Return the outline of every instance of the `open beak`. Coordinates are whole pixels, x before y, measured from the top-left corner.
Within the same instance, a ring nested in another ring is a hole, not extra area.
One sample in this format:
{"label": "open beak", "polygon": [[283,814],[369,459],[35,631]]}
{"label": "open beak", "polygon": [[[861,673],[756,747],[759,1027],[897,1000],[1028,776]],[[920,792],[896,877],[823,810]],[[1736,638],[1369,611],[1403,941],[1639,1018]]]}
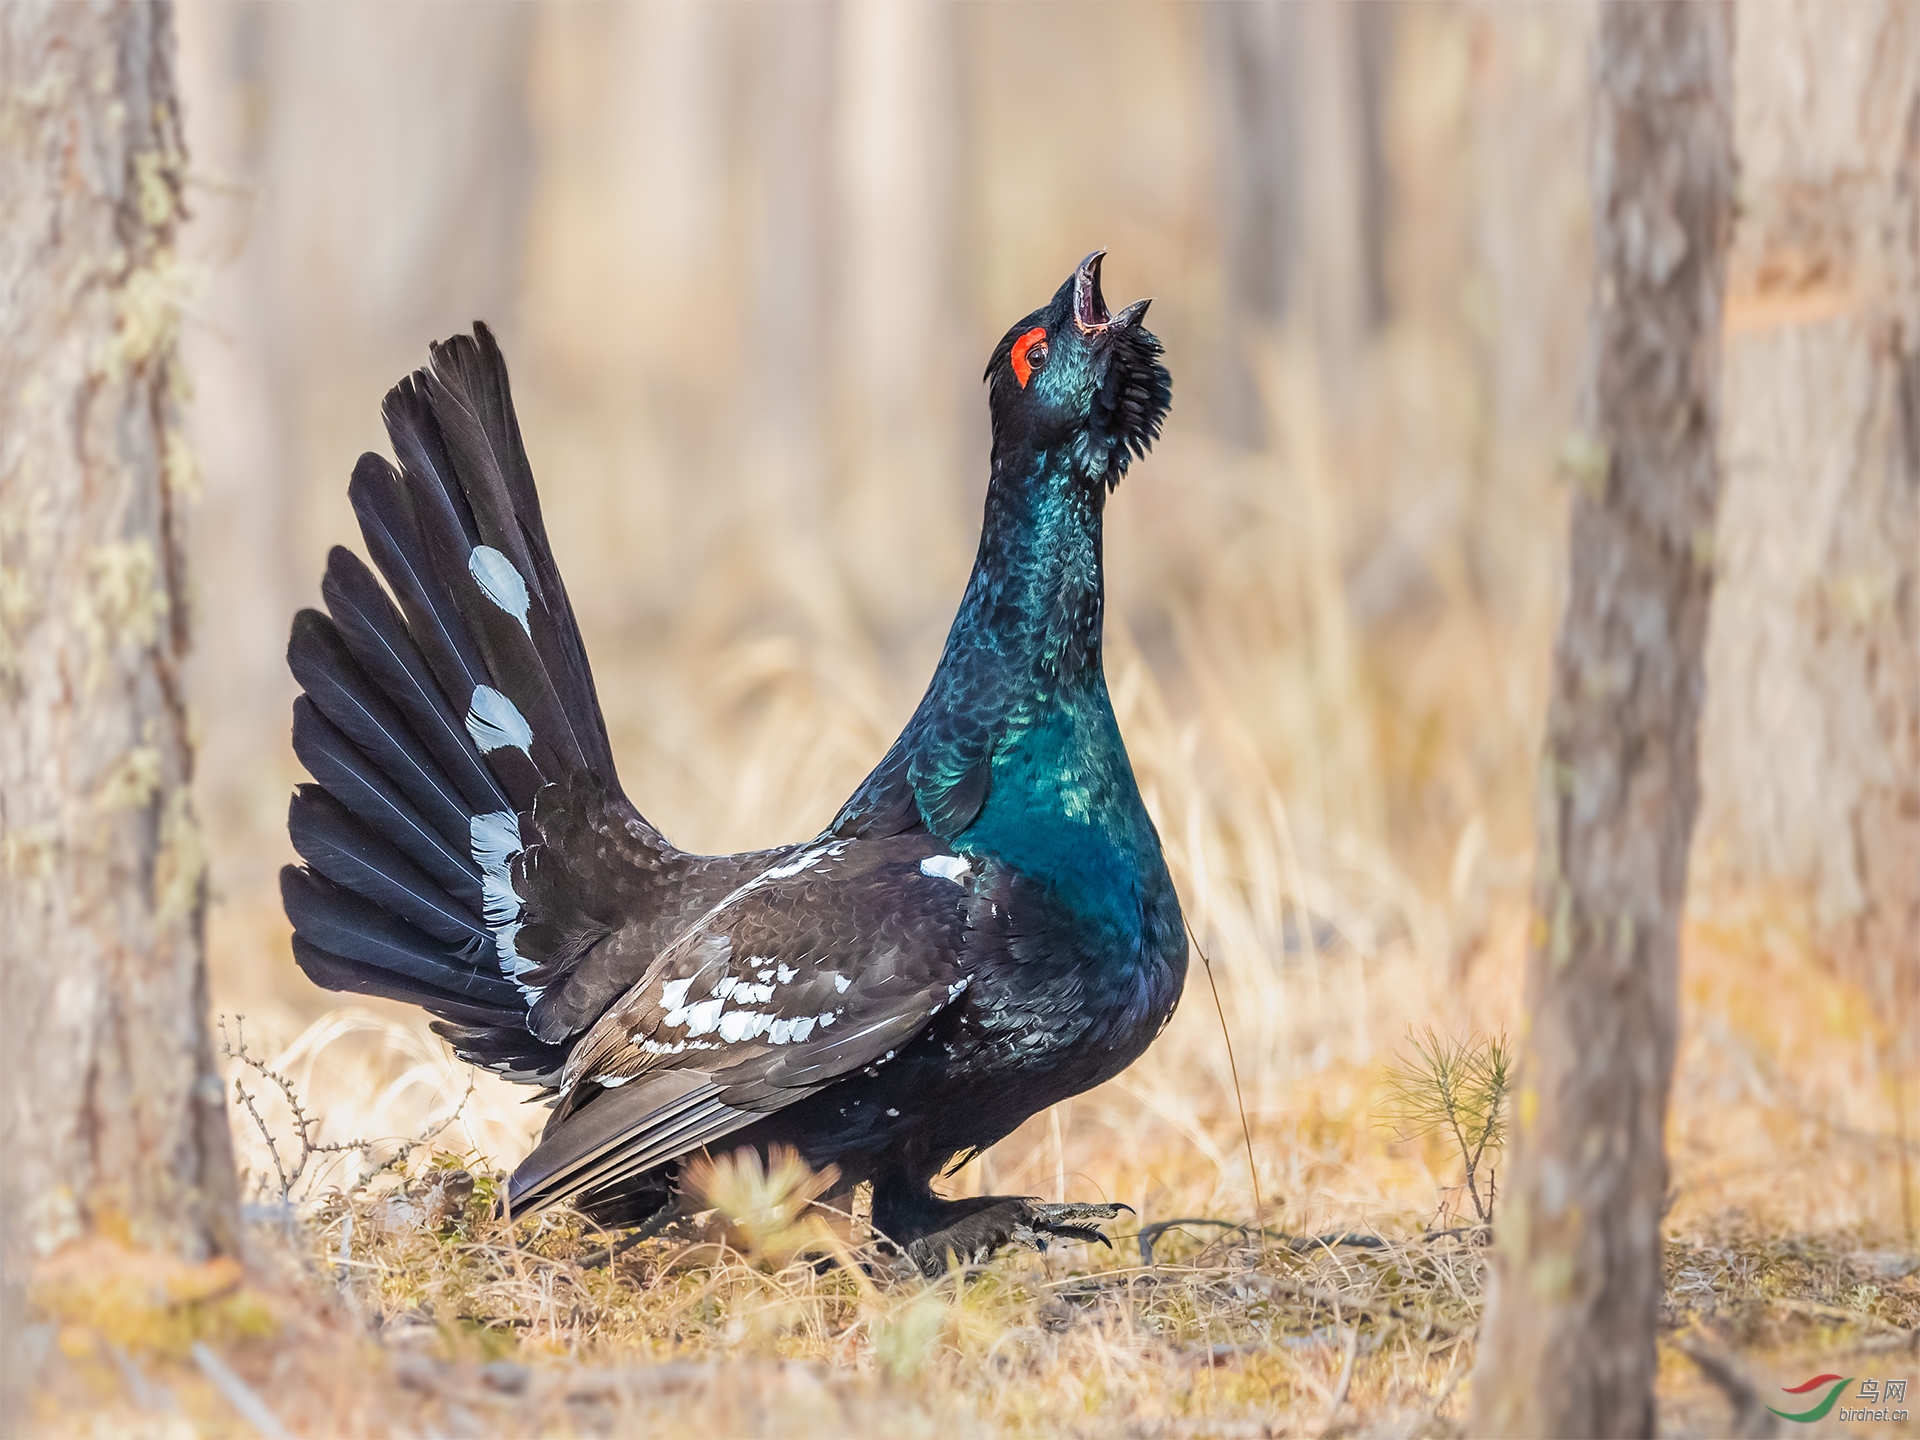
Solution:
{"label": "open beak", "polygon": [[1101,293],[1100,274],[1105,250],[1096,250],[1083,259],[1075,272],[1074,315],[1077,326],[1085,333],[1106,328],[1112,321]]}
{"label": "open beak", "polygon": [[1076,325],[1082,333],[1090,334],[1137,325],[1146,313],[1151,300],[1141,300],[1127,307],[1116,317],[1109,313],[1101,291],[1101,265],[1106,251],[1097,250],[1086,256],[1075,272],[1074,317]]}

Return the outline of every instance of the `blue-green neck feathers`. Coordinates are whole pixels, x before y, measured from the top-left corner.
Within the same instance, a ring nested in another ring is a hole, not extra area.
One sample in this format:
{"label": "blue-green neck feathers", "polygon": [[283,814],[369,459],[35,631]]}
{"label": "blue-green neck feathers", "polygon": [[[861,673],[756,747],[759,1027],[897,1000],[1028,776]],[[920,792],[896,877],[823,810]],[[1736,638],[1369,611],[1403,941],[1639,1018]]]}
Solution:
{"label": "blue-green neck feathers", "polygon": [[1142,887],[1166,887],[1165,868],[1112,712],[1101,663],[1103,611],[1102,517],[1107,498],[1133,460],[1152,445],[1171,400],[1159,342],[1141,326],[1146,301],[1110,316],[1099,294],[1099,253],[1089,256],[1049,302],[1010,328],[986,370],[995,439],[985,521],[976,564],[930,689],[895,746],[843,809],[833,828],[839,835],[890,832],[918,824],[962,852],[997,858],[1031,879],[1053,886],[1087,919],[1140,920]]}

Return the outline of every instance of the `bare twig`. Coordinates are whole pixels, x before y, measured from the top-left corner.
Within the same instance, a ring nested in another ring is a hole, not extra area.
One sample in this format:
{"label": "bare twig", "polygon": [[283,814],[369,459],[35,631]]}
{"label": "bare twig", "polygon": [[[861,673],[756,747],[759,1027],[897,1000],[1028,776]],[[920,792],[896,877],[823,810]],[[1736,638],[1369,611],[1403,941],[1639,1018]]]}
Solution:
{"label": "bare twig", "polygon": [[[225,1015],[218,1018],[222,1052],[273,1085],[287,1105],[301,1149],[290,1173],[274,1133],[259,1110],[254,1093],[248,1091],[238,1075],[234,1080],[235,1099],[245,1108],[263,1138],[276,1171],[282,1204],[291,1203],[293,1192],[317,1157],[365,1152],[371,1155],[381,1142],[360,1138],[337,1142],[316,1142],[313,1132],[323,1119],[308,1115],[292,1080],[249,1051],[244,1036],[244,1014],[235,1014],[234,1034],[228,1037]],[[471,1081],[459,1104],[437,1124],[417,1137],[395,1141],[396,1152],[373,1169],[375,1175],[405,1164],[415,1150],[437,1138],[463,1113],[475,1090]]]}

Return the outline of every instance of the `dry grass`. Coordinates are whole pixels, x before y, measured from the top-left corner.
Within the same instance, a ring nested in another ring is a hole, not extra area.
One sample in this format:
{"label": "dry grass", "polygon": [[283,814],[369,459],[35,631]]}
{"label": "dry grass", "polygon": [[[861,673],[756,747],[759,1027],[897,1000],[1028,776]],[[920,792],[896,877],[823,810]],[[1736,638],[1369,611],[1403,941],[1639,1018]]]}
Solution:
{"label": "dry grass", "polygon": [[[1183,1109],[1147,1074],[1076,1101],[1058,1130],[1043,1116],[992,1156],[995,1186],[1075,1195],[1129,1198],[1142,1215],[1114,1228],[1116,1247],[1016,1256],[927,1285],[872,1247],[857,1218],[819,1209],[803,1167],[721,1164],[700,1183],[716,1209],[659,1238],[626,1245],[562,1212],[506,1224],[491,1215],[498,1174],[532,1124],[506,1087],[477,1086],[417,1024],[339,1010],[279,1047],[270,1062],[324,1120],[318,1139],[394,1136],[318,1157],[288,1206],[261,1131],[240,1126],[252,1177],[252,1289],[200,1289],[105,1319],[84,1283],[42,1289],[49,1384],[41,1433],[57,1433],[83,1409],[106,1432],[243,1431],[233,1399],[199,1369],[190,1341],[210,1345],[289,1432],[391,1434],[1459,1434],[1480,1291],[1481,1253],[1468,1237],[1422,1235],[1460,1217],[1458,1157],[1401,1141],[1375,1118],[1389,1094],[1382,1057],[1263,1075],[1249,1115],[1273,1231],[1329,1233],[1330,1244],[1198,1224],[1153,1228],[1179,1216],[1248,1220],[1248,1182],[1230,1097],[1192,1089]],[[1732,1412],[1679,1347],[1721,1357],[1765,1395],[1817,1368],[1893,1376],[1910,1373],[1920,1321],[1920,1266],[1892,1228],[1885,1171],[1840,1172],[1839,1186],[1797,1157],[1844,1161],[1849,1131],[1808,1138],[1810,1105],[1845,1115],[1847,1067],[1817,1064],[1819,1032],[1779,1034],[1777,1004],[1748,1015],[1705,1008],[1722,984],[1748,994],[1754,957],[1704,921],[1691,927],[1689,1026],[1675,1118],[1677,1186],[1663,1334],[1678,1340],[1662,1376],[1671,1433],[1726,1433]],[[1760,979],[1844,1027],[1848,996],[1810,957],[1777,953]],[[1218,1022],[1199,994],[1157,1059],[1171,1073],[1199,1063]],[[240,1070],[290,1166],[292,1117],[276,1087]],[[1370,968],[1376,995],[1405,989],[1410,972]],[[1790,1070],[1803,1089],[1765,1088],[1753,1079]],[[402,1138],[437,1128],[437,1146],[406,1148]]]}
{"label": "dry grass", "polygon": [[[266,1131],[241,1112],[237,1130],[251,1178],[252,1288],[178,1296],[108,1324],[85,1284],[45,1289],[43,1433],[65,1433],[83,1413],[99,1433],[246,1433],[234,1396],[208,1378],[189,1342],[207,1344],[290,1434],[1458,1434],[1464,1417],[1483,1258],[1470,1235],[1425,1236],[1470,1221],[1458,1157],[1443,1140],[1397,1140],[1388,1067],[1410,1016],[1449,1014],[1448,963],[1403,934],[1366,950],[1349,941],[1248,973],[1244,950],[1215,956],[1240,1057],[1269,1235],[1169,1219],[1252,1220],[1251,1186],[1210,995],[1200,984],[1153,1055],[1120,1081],[1036,1121],[958,1177],[958,1186],[1129,1200],[1141,1215],[1113,1228],[1116,1246],[1017,1256],[928,1285],[873,1248],[856,1217],[821,1211],[803,1168],[720,1165],[700,1183],[718,1209],[663,1236],[628,1246],[562,1212],[505,1225],[490,1214],[498,1179],[543,1115],[509,1086],[472,1079],[415,1020],[344,1008],[257,1050],[320,1120],[313,1139],[347,1147],[316,1154],[286,1205],[281,1178],[299,1152],[285,1095],[254,1068],[239,1068]],[[1911,1374],[1920,1324],[1920,1278],[1887,1158],[1885,1088],[1871,1062],[1874,1017],[1774,918],[1751,907],[1696,918],[1688,930],[1687,1024],[1673,1126],[1676,1171],[1662,1385],[1669,1433],[1727,1434],[1734,1412],[1683,1350],[1716,1357],[1765,1398],[1808,1373]],[[1501,906],[1472,970],[1475,995],[1510,995],[1521,916]],[[1315,1041],[1252,1008],[1263,986],[1337,1020],[1334,1042]],[[1315,1233],[1369,1244],[1293,1241]]]}

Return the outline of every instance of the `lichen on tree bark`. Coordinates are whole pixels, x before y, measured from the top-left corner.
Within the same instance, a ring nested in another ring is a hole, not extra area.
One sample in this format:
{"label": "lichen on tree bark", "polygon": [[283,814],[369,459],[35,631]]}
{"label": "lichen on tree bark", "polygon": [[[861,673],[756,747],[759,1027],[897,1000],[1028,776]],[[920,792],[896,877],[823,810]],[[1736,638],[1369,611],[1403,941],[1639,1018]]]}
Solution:
{"label": "lichen on tree bark", "polygon": [[224,1097],[208,1034],[203,935],[204,861],[189,796],[192,750],[181,675],[190,621],[181,532],[195,471],[177,426],[187,384],[175,352],[181,300],[189,278],[174,249],[185,165],[174,85],[171,6],[130,0],[95,6],[27,0],[0,7],[0,186],[10,214],[0,233],[0,837],[0,994],[9,1092],[0,1137],[7,1158],[0,1190],[10,1265],[88,1231],[197,1258],[234,1247],[235,1191]]}

